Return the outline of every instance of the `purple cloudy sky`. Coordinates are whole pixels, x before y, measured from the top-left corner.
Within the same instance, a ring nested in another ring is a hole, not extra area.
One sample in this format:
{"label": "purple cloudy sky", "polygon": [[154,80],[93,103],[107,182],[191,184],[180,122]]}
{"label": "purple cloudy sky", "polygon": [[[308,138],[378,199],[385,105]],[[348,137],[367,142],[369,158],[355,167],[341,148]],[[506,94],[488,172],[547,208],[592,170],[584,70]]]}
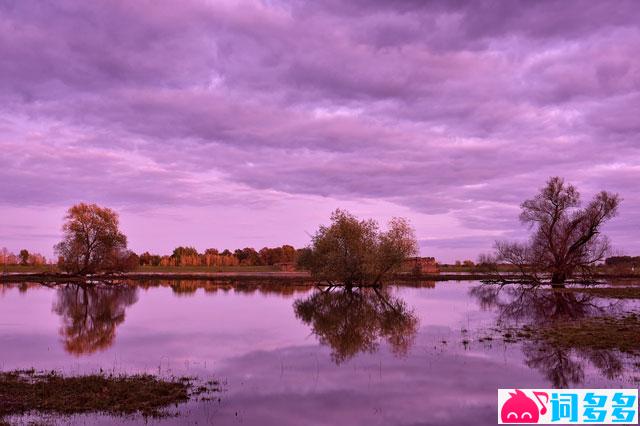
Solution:
{"label": "purple cloudy sky", "polygon": [[517,220],[519,202],[535,193],[550,175],[561,175],[577,185],[586,198],[601,189],[617,191],[625,198],[620,216],[606,228],[617,250],[640,255],[640,3],[636,1],[373,1],[369,0],[287,1],[0,1],[0,245],[16,250],[25,246],[51,256],[65,208],[79,201],[97,202],[118,210],[132,249],[168,252],[177,245],[228,248],[292,243],[300,247],[336,206],[383,221],[395,215],[409,218],[417,230],[423,253],[447,261],[471,257],[489,249],[494,239],[521,237],[523,229]]}

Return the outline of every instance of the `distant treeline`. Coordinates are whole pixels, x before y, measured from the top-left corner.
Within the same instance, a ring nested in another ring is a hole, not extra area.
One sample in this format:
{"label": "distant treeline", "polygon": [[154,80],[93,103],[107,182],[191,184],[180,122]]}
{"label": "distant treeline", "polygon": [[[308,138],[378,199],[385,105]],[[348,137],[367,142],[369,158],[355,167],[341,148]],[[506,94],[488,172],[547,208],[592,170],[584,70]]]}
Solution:
{"label": "distant treeline", "polygon": [[176,247],[171,255],[161,255],[145,252],[138,256],[138,264],[141,266],[204,266],[211,267],[244,265],[245,266],[258,266],[273,265],[281,263],[296,262],[299,255],[304,249],[296,250],[292,245],[282,245],[284,246],[271,248],[265,247],[257,251],[253,248],[248,247],[231,251],[227,249],[220,251],[214,248],[206,249],[203,253],[199,253],[194,247]]}
{"label": "distant treeline", "polygon": [[615,257],[610,257],[605,260],[605,264],[608,266],[640,266],[640,256],[634,256],[636,257],[628,256],[613,256]]}
{"label": "distant treeline", "polygon": [[[137,266],[200,266],[212,267],[233,266],[270,266],[282,263],[295,263],[306,249],[296,249],[290,245],[284,245],[279,247],[265,247],[259,250],[249,247],[232,251],[228,249],[220,251],[214,248],[210,248],[201,253],[193,247],[185,247],[181,246],[174,249],[172,255],[163,255],[146,252],[139,255],[130,250],[122,261],[128,265],[129,269],[133,269]],[[43,265],[48,263],[47,259],[39,253],[32,253],[25,249],[21,250],[17,255],[4,248],[0,252],[0,265],[23,265],[28,266]]]}
{"label": "distant treeline", "polygon": [[11,252],[6,248],[2,248],[0,251],[0,265],[21,265],[28,266],[43,265],[47,263],[47,259],[42,255],[38,253],[32,253],[25,249],[22,249],[17,255]]}

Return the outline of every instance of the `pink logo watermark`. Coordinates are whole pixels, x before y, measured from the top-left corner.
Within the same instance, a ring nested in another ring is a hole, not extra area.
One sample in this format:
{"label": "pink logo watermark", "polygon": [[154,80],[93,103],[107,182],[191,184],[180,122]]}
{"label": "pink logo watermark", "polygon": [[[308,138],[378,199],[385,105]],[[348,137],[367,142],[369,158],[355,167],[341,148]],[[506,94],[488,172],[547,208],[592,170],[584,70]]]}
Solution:
{"label": "pink logo watermark", "polygon": [[[527,396],[520,390],[516,389],[515,392],[509,392],[510,398],[506,401],[502,407],[500,414],[502,422],[506,424],[515,423],[538,423],[540,414],[544,415],[547,411],[546,404],[549,398],[547,393],[543,392],[533,392],[533,394],[540,405],[539,405],[532,399]],[[541,402],[541,397],[545,397],[545,403]]]}

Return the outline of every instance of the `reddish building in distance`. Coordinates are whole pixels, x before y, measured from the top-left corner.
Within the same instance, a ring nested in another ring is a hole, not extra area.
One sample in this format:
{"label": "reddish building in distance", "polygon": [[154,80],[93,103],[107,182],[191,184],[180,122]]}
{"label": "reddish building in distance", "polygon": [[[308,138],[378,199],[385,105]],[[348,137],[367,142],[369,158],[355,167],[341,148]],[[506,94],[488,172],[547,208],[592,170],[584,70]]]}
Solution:
{"label": "reddish building in distance", "polygon": [[438,265],[434,257],[413,257],[405,260],[401,268],[402,272],[408,272],[418,274],[435,274],[439,273]]}

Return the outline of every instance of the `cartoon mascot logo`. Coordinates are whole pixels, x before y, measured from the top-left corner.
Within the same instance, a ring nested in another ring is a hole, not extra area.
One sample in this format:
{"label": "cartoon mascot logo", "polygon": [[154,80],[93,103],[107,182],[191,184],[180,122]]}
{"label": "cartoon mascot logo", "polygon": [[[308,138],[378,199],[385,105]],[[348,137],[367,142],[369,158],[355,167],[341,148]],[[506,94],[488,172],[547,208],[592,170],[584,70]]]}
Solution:
{"label": "cartoon mascot logo", "polygon": [[[510,397],[503,405],[501,411],[501,421],[504,423],[538,423],[539,416],[545,414],[547,410],[545,404],[548,403],[548,394],[543,392],[533,392],[535,397],[540,404],[541,408],[539,411],[537,403],[527,396],[520,390],[516,389],[515,393],[509,392]],[[540,398],[542,395],[546,400],[544,404]]]}

